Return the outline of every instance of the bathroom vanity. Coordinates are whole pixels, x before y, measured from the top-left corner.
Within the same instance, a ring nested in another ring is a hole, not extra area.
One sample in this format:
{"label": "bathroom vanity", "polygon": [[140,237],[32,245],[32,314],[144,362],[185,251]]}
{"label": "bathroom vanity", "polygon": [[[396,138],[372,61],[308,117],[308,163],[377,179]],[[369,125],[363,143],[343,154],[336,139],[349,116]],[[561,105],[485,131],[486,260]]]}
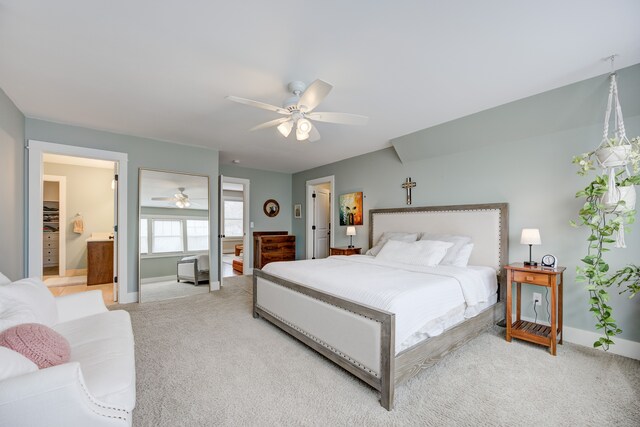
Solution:
{"label": "bathroom vanity", "polygon": [[91,238],[87,239],[87,285],[95,285],[108,283],[112,283],[114,279],[114,240],[107,237],[108,238]]}

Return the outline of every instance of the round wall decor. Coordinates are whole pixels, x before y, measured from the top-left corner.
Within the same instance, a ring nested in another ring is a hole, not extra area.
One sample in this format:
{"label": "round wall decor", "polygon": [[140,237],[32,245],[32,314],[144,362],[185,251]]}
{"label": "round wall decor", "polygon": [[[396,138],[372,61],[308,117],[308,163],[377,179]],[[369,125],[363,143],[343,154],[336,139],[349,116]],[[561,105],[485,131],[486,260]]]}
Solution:
{"label": "round wall decor", "polygon": [[265,214],[269,217],[274,217],[278,215],[280,210],[280,208],[279,204],[276,200],[272,199],[268,199],[264,204],[263,209]]}

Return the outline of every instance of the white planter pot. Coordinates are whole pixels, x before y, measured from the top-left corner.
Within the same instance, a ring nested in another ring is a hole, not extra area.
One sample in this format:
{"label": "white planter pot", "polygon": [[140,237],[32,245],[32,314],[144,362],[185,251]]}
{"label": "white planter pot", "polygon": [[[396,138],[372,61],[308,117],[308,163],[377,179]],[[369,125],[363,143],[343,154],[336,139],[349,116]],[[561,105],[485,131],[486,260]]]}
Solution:
{"label": "white planter pot", "polygon": [[[601,202],[605,205],[607,212],[621,212],[635,209],[636,201],[636,193],[635,186],[626,186],[622,187],[616,186],[614,190],[603,195]],[[624,201],[625,205],[620,205],[618,204],[620,200]]]}
{"label": "white planter pot", "polygon": [[602,147],[596,150],[595,154],[600,164],[603,168],[607,168],[619,166],[623,166],[629,163],[629,159],[631,151],[631,145],[619,145],[621,146],[607,147]]}

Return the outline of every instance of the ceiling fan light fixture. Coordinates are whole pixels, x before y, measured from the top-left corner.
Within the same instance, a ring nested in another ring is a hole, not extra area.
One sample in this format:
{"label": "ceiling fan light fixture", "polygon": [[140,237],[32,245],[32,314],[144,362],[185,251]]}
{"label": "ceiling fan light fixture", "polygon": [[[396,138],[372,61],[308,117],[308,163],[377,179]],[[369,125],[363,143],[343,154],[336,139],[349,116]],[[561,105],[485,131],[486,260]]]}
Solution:
{"label": "ceiling fan light fixture", "polygon": [[297,131],[299,131],[308,135],[308,134],[311,130],[312,125],[310,121],[304,118],[302,118],[297,121]]}
{"label": "ceiling fan light fixture", "polygon": [[185,207],[185,202],[184,204],[182,200],[177,200],[176,203],[175,203],[178,208],[182,208],[181,209]]}
{"label": "ceiling fan light fixture", "polygon": [[299,141],[303,141],[308,139],[309,137],[309,133],[307,132],[303,132],[298,128],[296,131],[296,139]]}
{"label": "ceiling fan light fixture", "polygon": [[292,130],[293,126],[293,121],[289,120],[277,126],[277,129],[285,138],[288,137]]}

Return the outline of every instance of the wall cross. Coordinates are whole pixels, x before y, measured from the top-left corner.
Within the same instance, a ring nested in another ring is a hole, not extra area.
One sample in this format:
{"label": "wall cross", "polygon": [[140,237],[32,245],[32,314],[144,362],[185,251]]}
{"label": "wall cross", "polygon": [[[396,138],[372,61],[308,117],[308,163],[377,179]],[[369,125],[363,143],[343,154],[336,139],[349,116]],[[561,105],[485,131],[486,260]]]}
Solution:
{"label": "wall cross", "polygon": [[407,180],[402,184],[402,188],[407,190],[406,191],[406,195],[407,199],[406,200],[406,204],[409,205],[412,203],[412,196],[411,192],[412,188],[416,187],[417,183],[412,181],[410,177],[405,179]]}

